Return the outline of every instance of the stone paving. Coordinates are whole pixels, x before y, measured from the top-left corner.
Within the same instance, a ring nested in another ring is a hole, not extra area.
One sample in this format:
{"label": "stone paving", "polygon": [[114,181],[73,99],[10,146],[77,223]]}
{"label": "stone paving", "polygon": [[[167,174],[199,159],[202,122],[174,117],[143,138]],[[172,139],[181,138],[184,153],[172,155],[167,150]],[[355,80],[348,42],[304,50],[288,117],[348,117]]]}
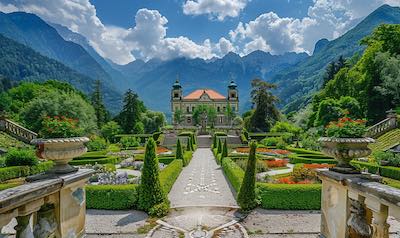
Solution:
{"label": "stone paving", "polygon": [[238,207],[231,188],[221,169],[217,164],[210,148],[199,148],[194,152],[193,157],[189,165],[185,167],[178,178],[169,194],[169,199],[173,208],[180,207],[189,207],[193,206],[208,207]]}

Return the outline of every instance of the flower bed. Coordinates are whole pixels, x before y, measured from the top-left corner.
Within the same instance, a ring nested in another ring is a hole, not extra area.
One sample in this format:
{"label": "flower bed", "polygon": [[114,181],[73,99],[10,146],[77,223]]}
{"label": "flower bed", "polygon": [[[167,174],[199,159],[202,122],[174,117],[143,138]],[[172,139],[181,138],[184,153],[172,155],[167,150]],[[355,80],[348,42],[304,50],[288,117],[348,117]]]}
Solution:
{"label": "flower bed", "polygon": [[159,154],[171,152],[170,150],[164,147],[158,146],[157,149],[157,154]]}
{"label": "flower bed", "polygon": [[282,167],[286,167],[288,162],[287,160],[266,160],[265,162],[269,168],[275,168]]}
{"label": "flower bed", "polygon": [[[290,152],[286,150],[278,149],[271,149],[260,147],[261,148],[257,148],[256,151],[258,153],[267,153],[274,154],[285,155],[290,154]],[[237,153],[249,153],[250,149],[249,147],[237,147],[236,150]]]}
{"label": "flower bed", "polygon": [[309,169],[315,169],[330,168],[334,167],[334,165],[332,164],[304,164],[303,167]]}
{"label": "flower bed", "polygon": [[282,184],[314,184],[315,182],[311,180],[305,179],[306,180],[296,181],[296,179],[292,176],[287,176],[289,177],[285,177],[277,179],[277,183]]}

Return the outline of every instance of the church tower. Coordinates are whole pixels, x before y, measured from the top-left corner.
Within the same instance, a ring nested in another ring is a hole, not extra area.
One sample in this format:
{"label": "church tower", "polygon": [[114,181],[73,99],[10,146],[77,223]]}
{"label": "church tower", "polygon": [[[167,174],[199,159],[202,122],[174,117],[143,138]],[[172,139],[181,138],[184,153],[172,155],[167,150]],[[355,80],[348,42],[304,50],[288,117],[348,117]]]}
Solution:
{"label": "church tower", "polygon": [[235,113],[238,113],[239,109],[238,107],[239,105],[239,97],[238,93],[237,84],[232,80],[228,86],[228,95],[227,100],[230,105],[232,109]]}
{"label": "church tower", "polygon": [[179,80],[176,80],[172,87],[171,96],[171,100],[174,101],[181,100],[182,98],[182,88],[179,82]]}

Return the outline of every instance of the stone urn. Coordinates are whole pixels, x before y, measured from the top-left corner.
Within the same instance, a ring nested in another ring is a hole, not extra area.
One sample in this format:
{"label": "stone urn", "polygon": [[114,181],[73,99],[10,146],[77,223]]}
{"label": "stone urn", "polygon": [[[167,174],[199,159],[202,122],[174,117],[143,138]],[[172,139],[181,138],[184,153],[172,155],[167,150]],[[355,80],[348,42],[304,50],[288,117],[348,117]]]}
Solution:
{"label": "stone urn", "polygon": [[30,142],[37,145],[37,156],[40,158],[53,161],[54,165],[52,169],[47,173],[57,175],[70,173],[78,171],[78,169],[68,164],[72,159],[81,155],[87,152],[87,147],[83,144],[89,141],[89,138],[85,137],[76,137],[72,138],[66,138],[44,139],[35,139]]}
{"label": "stone urn", "polygon": [[321,137],[318,141],[320,142],[322,147],[322,151],[324,154],[335,158],[338,162],[337,166],[331,169],[331,170],[342,173],[360,173],[356,171],[350,163],[351,160],[358,158],[365,157],[371,154],[371,150],[368,148],[368,144],[376,142],[371,138],[343,138],[325,137]]}

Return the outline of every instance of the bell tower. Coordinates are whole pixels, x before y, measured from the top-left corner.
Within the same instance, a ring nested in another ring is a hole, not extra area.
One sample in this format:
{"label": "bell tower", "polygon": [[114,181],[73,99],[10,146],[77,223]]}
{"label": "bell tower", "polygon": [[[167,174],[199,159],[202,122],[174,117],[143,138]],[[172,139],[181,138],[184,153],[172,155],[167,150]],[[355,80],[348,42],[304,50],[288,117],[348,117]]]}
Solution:
{"label": "bell tower", "polygon": [[237,101],[238,99],[238,92],[236,83],[232,80],[228,86],[228,100],[233,101]]}
{"label": "bell tower", "polygon": [[173,85],[172,87],[171,96],[171,100],[174,101],[181,100],[182,98],[182,88],[180,84],[178,78]]}

